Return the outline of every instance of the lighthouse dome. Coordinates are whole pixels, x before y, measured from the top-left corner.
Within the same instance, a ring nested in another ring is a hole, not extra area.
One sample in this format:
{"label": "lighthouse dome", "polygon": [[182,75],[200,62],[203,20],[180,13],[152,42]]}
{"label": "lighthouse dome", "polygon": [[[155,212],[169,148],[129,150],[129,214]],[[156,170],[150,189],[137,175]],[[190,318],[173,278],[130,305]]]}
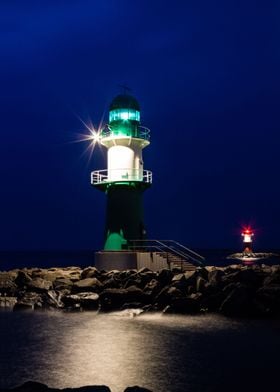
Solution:
{"label": "lighthouse dome", "polygon": [[126,94],[121,94],[117,96],[116,96],[111,103],[109,110],[122,109],[133,109],[139,111],[140,111],[140,106],[138,102],[133,96]]}
{"label": "lighthouse dome", "polygon": [[133,123],[135,124],[140,122],[140,107],[138,102],[133,96],[126,94],[122,94],[115,97],[112,102],[109,109],[109,120],[110,124],[113,122],[122,122],[122,127],[125,120],[126,124],[127,122],[126,127],[130,127]]}

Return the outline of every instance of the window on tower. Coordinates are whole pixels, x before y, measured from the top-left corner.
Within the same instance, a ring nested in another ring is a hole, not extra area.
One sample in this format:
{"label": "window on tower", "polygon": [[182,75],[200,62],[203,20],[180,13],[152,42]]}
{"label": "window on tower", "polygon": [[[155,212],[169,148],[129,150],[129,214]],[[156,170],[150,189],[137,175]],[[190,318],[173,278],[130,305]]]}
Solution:
{"label": "window on tower", "polygon": [[123,121],[129,120],[140,121],[140,112],[136,110],[132,109],[116,109],[109,112],[109,120],[110,122],[120,120],[125,120]]}

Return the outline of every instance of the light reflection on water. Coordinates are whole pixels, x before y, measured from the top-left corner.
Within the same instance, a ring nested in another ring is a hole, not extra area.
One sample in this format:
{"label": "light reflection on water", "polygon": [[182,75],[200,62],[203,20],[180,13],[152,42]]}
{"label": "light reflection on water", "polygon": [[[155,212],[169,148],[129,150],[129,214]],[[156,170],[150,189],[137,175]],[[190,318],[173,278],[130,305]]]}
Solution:
{"label": "light reflection on water", "polygon": [[[86,385],[108,385],[112,392],[122,392],[127,386],[140,385],[156,392],[216,391],[220,388],[241,387],[235,382],[228,385],[228,380],[232,378],[233,369],[240,374],[251,366],[260,366],[260,361],[256,360],[258,356],[263,359],[268,353],[273,356],[273,349],[267,341],[276,337],[280,344],[279,331],[279,323],[234,321],[216,316],[163,316],[159,314],[147,314],[131,318],[122,313],[99,315],[92,313],[61,313],[57,312],[35,313],[14,313],[0,312],[0,329],[1,337],[0,360],[0,388],[11,387],[31,379],[45,383],[52,387],[72,387]],[[273,366],[274,361],[266,359],[261,366]],[[262,340],[262,334],[266,334],[266,344]]]}

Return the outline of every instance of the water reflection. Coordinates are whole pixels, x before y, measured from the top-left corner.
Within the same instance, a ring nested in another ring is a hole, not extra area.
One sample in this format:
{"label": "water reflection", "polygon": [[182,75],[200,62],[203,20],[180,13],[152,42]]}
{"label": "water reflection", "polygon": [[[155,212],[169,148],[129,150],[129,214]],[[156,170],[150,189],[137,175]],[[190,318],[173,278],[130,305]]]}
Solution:
{"label": "water reflection", "polygon": [[[228,391],[227,378],[231,377],[232,367],[241,370],[248,360],[254,363],[255,351],[251,341],[263,332],[264,325],[243,323],[214,316],[192,317],[181,317],[154,315],[145,315],[134,318],[124,317],[123,314],[97,315],[90,313],[0,313],[0,330],[1,334],[0,363],[1,368],[0,387],[10,387],[31,379],[59,388],[76,386],[104,384],[109,386],[113,392],[122,392],[128,385],[141,385],[156,392],[211,391],[217,391],[217,385],[222,388],[224,383]],[[240,344],[252,348],[240,355]],[[258,345],[258,350],[263,350],[262,354],[266,353],[266,346]]]}

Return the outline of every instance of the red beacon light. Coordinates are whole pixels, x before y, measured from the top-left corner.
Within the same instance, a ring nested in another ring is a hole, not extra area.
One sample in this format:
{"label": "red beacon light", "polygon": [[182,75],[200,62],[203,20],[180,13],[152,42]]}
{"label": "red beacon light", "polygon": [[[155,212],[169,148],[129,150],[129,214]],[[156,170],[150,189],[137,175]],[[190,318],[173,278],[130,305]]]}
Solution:
{"label": "red beacon light", "polygon": [[247,253],[251,253],[252,251],[252,238],[254,235],[254,234],[251,228],[249,227],[245,228],[244,228],[241,235],[243,236],[243,242],[245,247],[244,252]]}

